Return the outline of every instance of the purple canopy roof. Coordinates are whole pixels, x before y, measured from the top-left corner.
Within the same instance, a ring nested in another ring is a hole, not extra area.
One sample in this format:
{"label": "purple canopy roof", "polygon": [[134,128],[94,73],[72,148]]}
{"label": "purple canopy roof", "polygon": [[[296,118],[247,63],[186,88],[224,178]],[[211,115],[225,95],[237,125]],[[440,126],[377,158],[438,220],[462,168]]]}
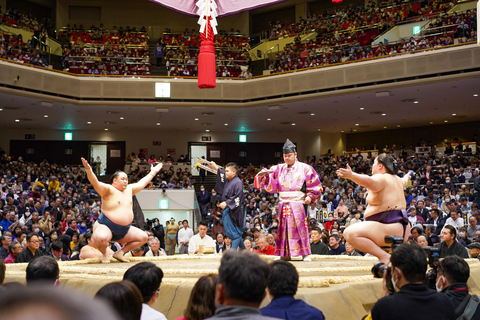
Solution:
{"label": "purple canopy roof", "polygon": [[[282,2],[287,0],[215,0],[217,7],[218,18],[219,17],[225,16],[252,9],[263,6]],[[150,1],[166,7],[173,10],[189,15],[197,16],[197,9],[196,4],[197,0],[148,0]]]}

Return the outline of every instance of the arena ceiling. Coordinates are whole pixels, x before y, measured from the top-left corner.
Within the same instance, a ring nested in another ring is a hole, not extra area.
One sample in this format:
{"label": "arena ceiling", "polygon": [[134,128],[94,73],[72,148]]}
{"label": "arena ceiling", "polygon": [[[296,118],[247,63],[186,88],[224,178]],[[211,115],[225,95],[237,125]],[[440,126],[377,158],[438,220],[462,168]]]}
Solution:
{"label": "arena ceiling", "polygon": [[163,131],[177,130],[196,132],[264,132],[348,132],[361,132],[410,127],[426,126],[438,124],[480,121],[480,78],[465,78],[458,80],[429,84],[392,88],[337,95],[305,100],[300,96],[297,101],[245,108],[198,107],[170,107],[166,113],[156,112],[156,108],[151,106],[127,106],[81,105],[54,102],[50,104],[41,103],[49,99],[35,99],[8,93],[0,93],[0,127],[5,128],[71,130],[124,130],[147,129]]}

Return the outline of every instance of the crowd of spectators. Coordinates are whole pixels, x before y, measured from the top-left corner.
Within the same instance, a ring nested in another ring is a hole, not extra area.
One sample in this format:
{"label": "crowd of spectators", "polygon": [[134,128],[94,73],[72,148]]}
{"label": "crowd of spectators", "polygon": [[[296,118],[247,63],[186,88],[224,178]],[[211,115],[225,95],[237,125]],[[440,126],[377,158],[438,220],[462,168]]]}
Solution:
{"label": "crowd of spectators", "polygon": [[114,26],[111,30],[106,30],[101,23],[99,27],[92,26],[88,29],[84,29],[83,26],[68,26],[59,31],[58,36],[64,44],[63,61],[63,66],[67,72],[78,74],[103,75],[149,75],[151,71],[149,52],[149,40],[144,27],[139,30],[127,26],[125,29]]}
{"label": "crowd of spectators", "polygon": [[[217,69],[217,77],[235,77],[246,78],[251,77],[250,65],[251,61],[248,51],[250,50],[249,37],[233,31],[229,32],[221,31],[215,37],[214,41]],[[164,33],[162,37],[161,42],[165,49],[166,66],[169,71],[170,76],[198,76],[198,57],[201,43],[201,39],[197,30],[193,29],[190,32],[187,28],[183,33]]]}
{"label": "crowd of spectators", "polygon": [[39,45],[35,45],[35,42],[30,39],[24,42],[21,35],[15,35],[0,31],[0,58],[25,64],[43,67],[48,67],[48,62],[44,52],[42,52]]}
{"label": "crowd of spectators", "polygon": [[[476,226],[479,218],[478,195],[480,190],[478,142],[475,153],[469,146],[447,144],[443,153],[432,145],[429,153],[417,154],[411,149],[384,146],[384,150],[380,150],[374,145],[367,153],[360,151],[337,157],[328,154],[318,158],[309,156],[304,160],[315,168],[324,188],[324,193],[318,202],[310,205],[307,211],[313,246],[324,254],[359,254],[344,241],[343,230],[353,223],[362,223],[366,204],[367,190],[336,176],[335,169],[348,163],[356,173],[368,173],[374,159],[372,153],[385,151],[396,158],[398,174],[402,175],[409,170],[415,171],[411,185],[404,191],[412,229],[411,242],[436,244],[445,239],[442,230],[445,225],[451,225],[455,228],[447,236],[454,236],[467,254],[466,247],[480,239],[480,226]],[[5,259],[9,254],[14,261],[20,248],[15,241],[24,249],[30,247],[33,255],[37,249],[44,254],[49,253],[60,259],[81,258],[81,248],[89,244],[90,231],[100,212],[101,200],[89,184],[85,173],[80,166],[62,166],[44,161],[39,164],[24,162],[20,156],[17,160],[3,154],[0,170],[2,194],[0,205],[2,217],[0,224],[3,230],[1,258]],[[263,166],[250,165],[245,167],[239,167],[238,174],[244,183],[246,204],[244,204],[247,216],[244,236],[247,248],[272,254],[278,225],[278,196],[253,187],[254,176]],[[174,188],[179,189],[190,189],[199,180],[190,173],[189,166],[162,169],[147,188],[154,189]],[[202,187],[201,205],[205,205],[207,214],[203,216],[212,232],[213,237],[223,249],[226,241],[221,214],[217,206],[221,199],[214,190],[210,193]],[[155,239],[164,248],[165,228],[157,219],[147,222],[150,242]],[[139,167],[129,172],[129,182],[136,182],[148,173],[148,169],[143,169]],[[156,161],[174,162],[173,158],[168,154],[166,159],[152,159]],[[135,162],[139,158],[131,153],[129,160]],[[141,255],[146,255],[150,249],[147,244]],[[184,162],[189,161],[183,156],[177,160]],[[319,240],[326,245],[318,245]]]}
{"label": "crowd of spectators", "polygon": [[3,14],[1,14],[2,10],[0,5],[0,25],[5,25],[24,30],[33,32],[34,34],[31,39],[24,40],[21,34],[14,34],[4,30],[0,30],[0,58],[3,59],[36,66],[47,67],[48,63],[44,52],[46,40],[48,36],[45,29],[36,19],[33,15],[19,12],[13,9],[9,9]]}
{"label": "crowd of spectators", "polygon": [[[281,29],[289,36],[295,36],[293,43],[284,47],[281,55],[276,55],[269,67],[271,73],[275,73],[327,65],[347,61],[352,61],[385,56],[441,47],[454,44],[456,38],[458,43],[476,41],[476,9],[468,10],[464,12],[447,14],[445,13],[454,3],[439,3],[432,4],[420,3],[404,4],[379,9],[375,3],[365,9],[362,5],[357,7],[351,6],[343,10],[331,13],[327,12],[319,16],[314,15],[300,21],[291,28]],[[373,44],[374,39],[381,33],[408,19],[420,20],[432,20],[427,29],[414,37],[401,39],[397,42]],[[303,32],[317,30],[317,39],[301,42],[300,33],[295,32],[300,25]],[[277,22],[271,23],[276,31],[280,24]],[[294,34],[290,34],[293,29]]]}
{"label": "crowd of spectators", "polygon": [[[412,182],[404,191],[412,230],[409,241],[420,246],[435,245],[440,249],[440,257],[455,255],[464,258],[480,258],[480,227],[477,222],[480,217],[478,203],[480,199],[480,141],[475,135],[470,144],[447,143],[441,153],[432,143],[419,143],[425,148],[429,147],[431,151],[418,154],[411,148],[387,146],[380,151],[374,144],[370,150],[358,151],[337,157],[327,154],[318,158],[314,156],[303,159],[317,171],[325,191],[319,201],[309,206],[307,213],[313,254],[358,256],[363,255],[343,239],[343,231],[353,223],[363,223],[363,216],[366,206],[366,190],[346,180],[339,179],[335,174],[337,167],[349,164],[356,173],[369,173],[376,152],[389,152],[396,160],[397,174],[402,175],[410,170],[414,171]],[[40,163],[25,162],[21,157],[16,158],[3,154],[0,159],[0,186],[2,190],[0,205],[2,236],[0,240],[0,257],[7,263],[37,261],[38,257],[50,255],[53,260],[62,261],[102,256],[91,243],[91,229],[101,210],[101,200],[89,184],[85,173],[80,166],[65,166],[44,161]],[[250,165],[239,168],[237,173],[244,183],[246,196],[245,210],[247,215],[244,238],[247,251],[270,255],[274,253],[276,230],[278,223],[278,196],[253,188],[253,177],[264,165],[256,166]],[[207,221],[200,222],[201,232],[194,236],[186,221],[182,221],[177,243],[181,246],[195,241],[214,246],[216,253],[228,252],[232,242],[224,233],[221,213],[216,205],[220,200],[213,190],[207,205]],[[164,248],[165,229],[157,218],[147,222],[148,243],[126,255],[137,257],[166,255]],[[160,188],[169,178],[180,184],[192,177],[189,170],[181,171],[162,170],[152,183],[152,188]],[[150,171],[138,169],[129,176],[131,181],[139,179]],[[189,254],[200,252],[196,246],[188,249]],[[212,228],[213,239],[206,233]],[[131,153],[130,157],[134,162],[137,157]],[[120,249],[114,242],[111,249]],[[149,304],[151,296],[143,302]],[[153,311],[145,305],[143,310]],[[181,157],[180,161],[186,161],[186,157]],[[188,234],[189,239],[183,239]]]}
{"label": "crowd of spectators", "polygon": [[20,29],[33,32],[37,30],[42,28],[42,27],[35,17],[31,14],[24,13],[20,12],[15,9],[7,9],[3,15],[0,5],[0,24],[2,24],[14,27]]}
{"label": "crowd of spectators", "polygon": [[446,12],[455,3],[440,1],[425,1],[421,2],[409,1],[392,1],[388,3],[377,3],[372,1],[367,5],[362,4],[356,5],[352,4],[343,8],[336,8],[331,11],[325,11],[317,15],[309,13],[306,18],[300,17],[298,22],[287,25],[278,20],[273,20],[269,22],[269,38],[290,37],[314,31],[316,31],[322,34],[334,33],[338,35],[345,33],[354,38],[356,29],[362,28],[377,29],[381,33],[387,30],[397,24],[406,21],[417,21],[430,19],[439,14]]}

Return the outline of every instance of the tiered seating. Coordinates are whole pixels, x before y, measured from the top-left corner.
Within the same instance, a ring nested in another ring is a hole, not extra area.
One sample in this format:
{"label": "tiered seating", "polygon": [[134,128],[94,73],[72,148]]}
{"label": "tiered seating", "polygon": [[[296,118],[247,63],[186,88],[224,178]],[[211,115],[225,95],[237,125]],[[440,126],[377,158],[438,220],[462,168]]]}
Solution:
{"label": "tiered seating", "polygon": [[8,9],[4,15],[0,14],[0,24],[3,24],[17,28],[34,32],[35,29],[39,29],[39,24],[35,17],[30,14],[21,13],[16,11],[12,9]]}
{"label": "tiered seating", "polygon": [[[447,10],[452,4],[420,7],[420,3],[396,6],[380,10],[380,22],[376,24],[377,18],[366,13],[353,18],[345,18],[355,15],[354,11],[350,12],[344,12],[343,18],[338,18],[338,12],[331,20],[323,19],[320,26],[316,25],[319,32],[317,39],[302,44],[299,37],[295,38],[295,43],[285,47],[281,56],[274,61],[270,67],[273,73],[330,64],[345,61],[351,61],[411,51],[438,47],[453,44],[453,39],[464,34],[468,41],[472,27],[475,23],[476,12],[470,12],[441,19],[437,19],[430,32],[425,34],[426,38],[404,39],[396,43],[378,46],[371,48],[370,43],[388,26],[392,26],[396,23],[403,21],[405,17],[416,17],[420,19],[430,19]],[[315,22],[316,16],[308,19],[309,23]],[[363,21],[365,25],[358,24]]]}
{"label": "tiered seating", "polygon": [[[191,33],[185,32],[184,34],[164,33],[162,40],[165,45],[166,51],[167,66],[170,70],[170,75],[177,76],[184,75],[183,70],[187,69],[190,75],[195,75],[201,41],[199,34],[195,31]],[[215,46],[216,61],[218,68],[217,75],[228,74],[227,77],[238,77],[242,72],[241,66],[247,66],[249,63],[248,49],[250,48],[248,41],[248,37],[237,34],[232,35],[216,35],[214,40]]]}
{"label": "tiered seating", "polygon": [[115,75],[150,75],[149,38],[145,32],[125,31],[125,32],[115,30],[111,31],[96,29],[81,31],[74,29],[65,29],[59,32],[59,37],[67,35],[70,45],[70,49],[66,49],[64,53],[64,65],[68,72],[79,74],[85,74],[90,73],[106,75],[110,74]]}
{"label": "tiered seating", "polygon": [[43,53],[39,52],[34,48],[32,48],[30,39],[25,43],[24,43],[21,35],[16,35],[0,32],[0,58],[21,63],[23,63],[37,66],[46,67],[48,64]]}

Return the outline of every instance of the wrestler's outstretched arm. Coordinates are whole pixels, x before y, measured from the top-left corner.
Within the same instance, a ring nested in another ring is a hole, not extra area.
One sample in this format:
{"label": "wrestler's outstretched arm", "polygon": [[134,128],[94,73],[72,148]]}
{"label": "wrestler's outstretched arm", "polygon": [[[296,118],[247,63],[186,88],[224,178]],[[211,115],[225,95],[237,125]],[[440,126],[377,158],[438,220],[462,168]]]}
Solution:
{"label": "wrestler's outstretched arm", "polygon": [[347,163],[347,167],[338,169],[336,172],[338,176],[345,179],[349,179],[362,186],[367,188],[372,191],[375,192],[382,190],[385,186],[385,181],[383,175],[379,174],[374,175],[370,176],[363,174],[358,174],[352,171],[351,167]]}
{"label": "wrestler's outstretched arm", "polygon": [[148,174],[139,181],[136,183],[131,184],[132,188],[133,195],[134,195],[144,189],[151,180],[156,176],[163,166],[163,163],[159,163],[155,166],[151,165],[151,170],[149,174]]}
{"label": "wrestler's outstretched arm", "polygon": [[99,181],[98,180],[87,160],[82,157],[81,159],[86,171],[88,180],[92,185],[97,193],[102,197],[104,197],[109,191],[109,186]]}
{"label": "wrestler's outstretched arm", "polygon": [[402,178],[404,185],[405,188],[412,177],[413,174],[414,176],[414,172],[411,170],[410,169],[407,173],[406,172]]}

